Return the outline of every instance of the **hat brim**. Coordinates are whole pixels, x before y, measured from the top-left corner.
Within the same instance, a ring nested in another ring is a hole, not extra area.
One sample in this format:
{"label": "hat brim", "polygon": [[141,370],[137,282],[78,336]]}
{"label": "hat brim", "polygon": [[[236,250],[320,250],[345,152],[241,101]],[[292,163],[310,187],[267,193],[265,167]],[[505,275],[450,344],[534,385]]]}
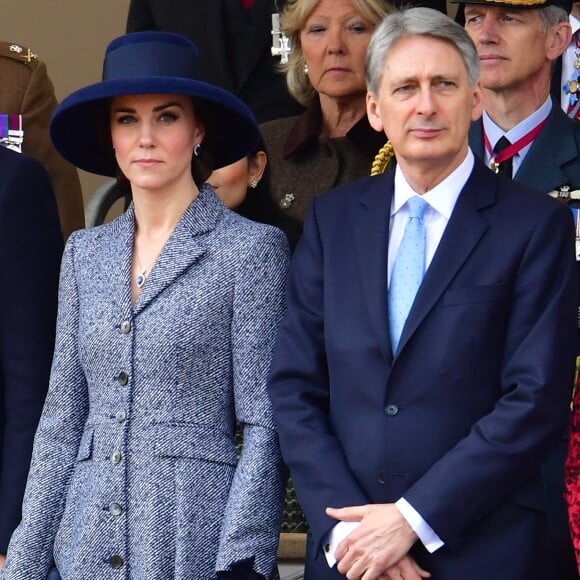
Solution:
{"label": "hat brim", "polygon": [[211,137],[212,149],[209,153],[214,161],[214,168],[226,166],[248,155],[258,143],[259,131],[254,115],[245,104],[231,93],[205,82],[175,77],[149,77],[129,79],[115,79],[94,84],[74,92],[59,104],[52,117],[50,127],[50,137],[55,147],[64,158],[76,166],[89,172],[112,177],[116,176],[117,166],[112,147],[104,137],[108,132],[108,127],[99,127],[99,123],[108,122],[108,117],[103,115],[104,107],[108,99],[118,96],[144,94],[171,94],[186,95],[202,101],[211,118]]}

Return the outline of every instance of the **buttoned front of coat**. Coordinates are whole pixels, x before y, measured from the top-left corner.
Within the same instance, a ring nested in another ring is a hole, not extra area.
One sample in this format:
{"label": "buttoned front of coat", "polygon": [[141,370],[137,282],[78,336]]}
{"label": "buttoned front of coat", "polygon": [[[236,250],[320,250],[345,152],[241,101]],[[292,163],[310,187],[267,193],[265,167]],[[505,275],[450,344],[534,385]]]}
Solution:
{"label": "buttoned front of coat", "polygon": [[[131,305],[130,279],[134,226],[132,209],[110,224],[74,234],[67,246],[63,267],[56,351],[49,394],[37,436],[24,507],[23,521],[13,537],[3,578],[44,579],[53,553],[63,579],[124,578],[210,579],[239,560],[255,557],[255,569],[269,579],[274,574],[283,492],[283,482],[277,437],[265,385],[276,331],[283,307],[283,288],[288,258],[287,244],[280,230],[250,222],[225,208],[207,185],[182,217],[153,268],[135,305]],[[238,462],[233,435],[236,420],[244,424],[244,449]]]}

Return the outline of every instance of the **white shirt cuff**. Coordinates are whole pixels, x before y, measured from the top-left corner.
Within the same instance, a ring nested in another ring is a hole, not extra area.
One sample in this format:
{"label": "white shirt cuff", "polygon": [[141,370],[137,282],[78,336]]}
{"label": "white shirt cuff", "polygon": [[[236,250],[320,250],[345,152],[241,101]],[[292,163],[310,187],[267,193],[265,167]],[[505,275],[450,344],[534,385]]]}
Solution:
{"label": "white shirt cuff", "polygon": [[413,530],[417,535],[429,553],[433,553],[444,545],[444,543],[441,539],[417,511],[404,498],[400,498],[395,504],[405,519]]}
{"label": "white shirt cuff", "polygon": [[348,536],[359,524],[361,522],[353,522],[339,521],[326,536],[323,542],[324,555],[330,568],[331,568],[338,562],[334,555],[336,549],[342,540]]}

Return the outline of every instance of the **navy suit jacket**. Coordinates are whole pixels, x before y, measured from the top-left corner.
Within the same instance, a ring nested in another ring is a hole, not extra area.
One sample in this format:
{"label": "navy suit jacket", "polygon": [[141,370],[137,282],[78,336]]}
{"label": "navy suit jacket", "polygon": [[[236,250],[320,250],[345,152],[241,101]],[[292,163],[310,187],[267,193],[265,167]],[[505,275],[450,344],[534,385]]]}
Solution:
{"label": "navy suit jacket", "polygon": [[574,270],[573,229],[570,211],[561,203],[499,177],[478,163],[463,190],[407,320],[396,356],[391,353],[387,306],[387,266],[389,217],[393,192],[393,172],[349,184],[313,200],[291,267],[288,289],[288,309],[280,331],[269,387],[280,432],[281,445],[312,533],[305,578],[339,578],[339,573],[328,569],[319,545],[336,522],[325,515],[324,508],[395,501],[404,495],[446,544],[432,556],[418,546],[415,555],[437,580],[489,579],[520,580],[541,572],[545,527],[540,464],[564,429],[574,369],[574,315],[577,297]]}
{"label": "navy suit jacket", "polygon": [[53,352],[56,317],[58,277],[63,243],[56,203],[49,177],[40,163],[32,158],[0,147],[0,553],[5,554],[10,537],[20,520],[22,500],[31,457],[33,439],[48,387],[50,368]]}

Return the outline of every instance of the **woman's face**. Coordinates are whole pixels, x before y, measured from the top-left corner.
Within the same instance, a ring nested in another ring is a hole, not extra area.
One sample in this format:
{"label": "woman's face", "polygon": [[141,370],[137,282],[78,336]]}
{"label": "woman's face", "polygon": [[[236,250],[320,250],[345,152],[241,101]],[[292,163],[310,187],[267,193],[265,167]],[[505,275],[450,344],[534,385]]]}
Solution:
{"label": "woman's face", "polygon": [[375,25],[356,11],[350,0],[320,0],[306,21],[300,35],[302,48],[308,68],[308,76],[315,90],[322,95],[338,99],[366,93],[364,62],[367,47]]}
{"label": "woman's face", "polygon": [[266,164],[266,155],[264,151],[259,151],[250,160],[246,157],[230,165],[214,170],[211,174],[207,181],[215,191],[218,196],[227,207],[231,209],[237,209],[242,203],[246,196],[248,188],[253,181],[259,182],[263,174]]}
{"label": "woman's face", "polygon": [[193,180],[191,173],[191,163],[194,147],[204,139],[204,128],[195,117],[191,97],[180,95],[162,94],[160,95],[131,95],[115,97],[111,100],[110,117],[110,125],[112,142],[119,167],[130,183],[134,194],[140,190],[168,190],[176,186],[190,187]]}

